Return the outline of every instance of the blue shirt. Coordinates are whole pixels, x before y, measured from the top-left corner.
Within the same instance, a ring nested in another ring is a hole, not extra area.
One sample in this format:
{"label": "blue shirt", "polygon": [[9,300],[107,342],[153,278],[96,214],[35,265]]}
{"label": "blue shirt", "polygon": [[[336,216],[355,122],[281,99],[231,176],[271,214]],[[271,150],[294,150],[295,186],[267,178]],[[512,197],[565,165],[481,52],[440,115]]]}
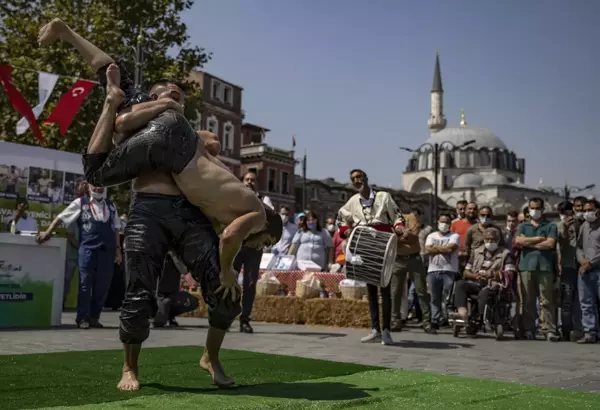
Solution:
{"label": "blue shirt", "polygon": [[325,271],[327,268],[327,250],[333,247],[331,236],[324,228],[320,231],[314,231],[309,230],[305,231],[299,230],[295,235],[292,241],[292,245],[297,249],[296,254],[297,260],[309,260],[320,266]]}
{"label": "blue shirt", "polygon": [[281,255],[287,255],[291,246],[294,237],[298,229],[296,225],[288,221],[283,227],[282,235],[279,242],[273,246],[273,251]]}

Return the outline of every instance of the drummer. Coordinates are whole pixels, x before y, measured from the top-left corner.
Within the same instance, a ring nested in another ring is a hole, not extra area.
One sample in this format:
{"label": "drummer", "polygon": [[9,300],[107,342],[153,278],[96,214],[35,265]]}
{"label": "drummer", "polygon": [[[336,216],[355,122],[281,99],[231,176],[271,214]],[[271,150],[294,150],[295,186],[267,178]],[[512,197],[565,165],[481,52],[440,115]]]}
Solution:
{"label": "drummer", "polygon": [[[370,226],[380,231],[390,232],[395,231],[399,236],[404,234],[403,218],[397,205],[389,193],[384,191],[375,191],[369,186],[367,174],[362,169],[353,169],[350,173],[351,182],[357,193],[349,199],[347,203],[339,210],[338,220],[342,225],[361,226]],[[368,292],[369,310],[371,318],[371,332],[360,340],[364,342],[380,342],[385,345],[394,345],[390,334],[391,316],[391,297],[390,286],[381,289],[383,323],[380,324],[378,296],[378,286],[367,284]]]}

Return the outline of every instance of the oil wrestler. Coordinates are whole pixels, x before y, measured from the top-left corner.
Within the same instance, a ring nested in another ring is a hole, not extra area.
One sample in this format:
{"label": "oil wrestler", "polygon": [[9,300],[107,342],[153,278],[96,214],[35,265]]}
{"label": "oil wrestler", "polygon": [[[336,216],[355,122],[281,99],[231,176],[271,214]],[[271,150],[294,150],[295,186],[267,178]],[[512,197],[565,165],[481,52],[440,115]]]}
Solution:
{"label": "oil wrestler", "polygon": [[[236,178],[211,158],[183,116],[170,107],[137,133],[109,155],[115,115],[128,109],[133,103],[152,100],[134,88],[126,75],[121,79],[119,69],[107,55],[76,34],[60,20],[55,20],[41,30],[40,43],[47,44],[59,38],[71,43],[101,75],[108,64],[107,75],[102,77],[107,93],[104,108],[88,147],[88,154],[84,161],[88,174],[101,185],[124,182],[113,179],[121,172],[125,180],[137,177],[134,186],[136,194],[126,230],[126,265],[128,286],[121,316],[120,336],[125,348],[125,362],[119,388],[123,390],[139,390],[138,373],[138,359],[142,342],[147,339],[149,332],[149,319],[155,314],[156,304],[154,299],[156,283],[169,246],[173,247],[189,267],[194,277],[202,286],[204,297],[209,307],[210,328],[204,353],[200,363],[202,368],[209,371],[217,385],[230,385],[234,382],[226,377],[218,359],[218,353],[226,330],[239,312],[239,293],[231,267],[234,259],[243,241],[258,246],[276,241],[281,234],[281,226],[277,227],[278,218],[271,218],[266,232],[259,232],[265,225],[265,210],[255,196],[250,194]],[[153,90],[157,98],[160,93],[176,91],[183,97],[183,92],[164,84]],[[221,250],[219,259],[219,241],[212,225],[222,226]],[[142,151],[150,152],[150,157],[136,157]],[[212,211],[208,218],[199,208]],[[222,290],[223,296],[216,296]]]}

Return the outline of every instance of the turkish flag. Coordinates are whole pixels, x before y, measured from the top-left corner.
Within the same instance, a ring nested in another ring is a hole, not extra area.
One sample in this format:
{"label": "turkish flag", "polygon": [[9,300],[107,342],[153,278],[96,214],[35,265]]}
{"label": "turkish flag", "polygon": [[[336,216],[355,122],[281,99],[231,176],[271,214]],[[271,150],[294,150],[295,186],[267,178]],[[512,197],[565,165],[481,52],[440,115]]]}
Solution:
{"label": "turkish flag", "polygon": [[12,66],[8,65],[0,65],[0,82],[3,86],[10,101],[14,109],[26,119],[30,125],[31,129],[38,141],[42,144],[44,140],[39,127],[35,116],[31,107],[19,90],[12,84]]}
{"label": "turkish flag", "polygon": [[45,122],[47,124],[59,124],[61,135],[65,134],[80,108],[83,102],[96,83],[85,80],[78,80],[69,91],[64,94],[55,106],[53,111]]}

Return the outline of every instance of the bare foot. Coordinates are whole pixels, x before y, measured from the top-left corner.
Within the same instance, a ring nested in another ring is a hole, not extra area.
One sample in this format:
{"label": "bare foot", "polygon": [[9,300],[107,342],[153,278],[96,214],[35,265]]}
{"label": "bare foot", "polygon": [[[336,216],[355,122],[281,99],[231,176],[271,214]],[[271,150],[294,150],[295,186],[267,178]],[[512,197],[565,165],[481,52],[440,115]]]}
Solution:
{"label": "bare foot", "polygon": [[119,67],[115,64],[110,64],[107,70],[107,99],[114,103],[118,105],[122,103],[125,99],[125,95],[120,86],[120,79],[121,79]]}
{"label": "bare foot", "polygon": [[118,389],[122,391],[136,391],[140,389],[140,384],[137,378],[137,371],[129,371],[123,370],[122,377],[117,386]]}
{"label": "bare foot", "polygon": [[200,367],[204,370],[210,373],[214,384],[220,387],[232,387],[235,383],[234,379],[227,377],[224,372],[222,366],[218,360],[211,361],[205,352],[200,360]]}
{"label": "bare foot", "polygon": [[61,34],[65,32],[68,27],[61,19],[55,18],[50,22],[42,27],[39,32],[38,38],[38,42],[40,46],[46,46],[51,44],[60,38]]}

